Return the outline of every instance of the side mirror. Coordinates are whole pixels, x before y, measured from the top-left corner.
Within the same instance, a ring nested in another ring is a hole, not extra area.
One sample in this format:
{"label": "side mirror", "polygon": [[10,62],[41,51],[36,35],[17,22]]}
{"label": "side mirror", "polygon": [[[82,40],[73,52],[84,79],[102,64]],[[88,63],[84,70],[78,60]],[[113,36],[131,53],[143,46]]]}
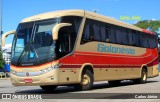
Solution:
{"label": "side mirror", "polygon": [[62,23],[55,25],[52,30],[52,36],[53,40],[58,40],[58,33],[60,28],[67,26],[71,26],[73,24],[67,23]]}
{"label": "side mirror", "polygon": [[10,31],[9,31],[3,34],[2,37],[2,46],[5,46],[5,40],[8,35],[15,34],[17,32],[14,30]]}

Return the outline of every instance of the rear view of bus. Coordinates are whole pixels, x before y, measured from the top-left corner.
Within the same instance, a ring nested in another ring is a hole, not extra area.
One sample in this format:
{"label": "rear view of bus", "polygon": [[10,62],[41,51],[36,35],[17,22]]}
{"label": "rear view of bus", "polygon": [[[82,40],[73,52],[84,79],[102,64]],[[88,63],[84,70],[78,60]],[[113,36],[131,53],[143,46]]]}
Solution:
{"label": "rear view of bus", "polygon": [[[110,40],[112,39],[107,40],[108,38],[102,41],[97,39],[92,41],[91,37],[87,35],[91,30],[88,25],[87,27],[88,19],[93,19],[89,22],[97,21],[95,24],[102,24],[100,29],[96,31],[98,35],[103,33],[107,34],[108,29],[105,29],[106,25],[110,23],[107,20],[111,22],[113,19],[106,18],[106,20],[102,19],[105,16],[100,16],[93,13],[88,12],[88,13],[82,10],[66,10],[60,11],[47,13],[38,15],[24,19],[18,26],[17,30],[9,32],[3,35],[3,46],[5,43],[5,37],[10,34],[15,34],[12,46],[11,73],[11,80],[13,85],[20,86],[29,86],[36,85],[47,91],[51,91],[55,89],[58,85],[73,85],[76,89],[84,90],[91,89],[94,81],[103,81],[107,80],[112,85],[116,84],[123,80],[127,79],[142,83],[146,81],[148,77],[154,77],[158,75],[158,52],[156,42],[157,37],[155,35],[151,36],[153,38],[154,48],[140,48],[133,45],[121,44],[117,42],[115,43]],[[119,49],[115,53],[111,51],[109,53],[109,47],[110,49],[114,48]],[[119,52],[121,48],[124,50],[126,49],[125,53],[121,53]],[[121,22],[114,24],[121,27]],[[134,29],[135,28],[129,25],[130,29]],[[92,29],[97,29],[96,26]],[[144,55],[147,59],[143,58]],[[140,60],[138,63],[138,58]],[[106,37],[100,36],[104,38]],[[135,64],[133,63],[135,60]],[[144,32],[148,33],[147,31]]]}

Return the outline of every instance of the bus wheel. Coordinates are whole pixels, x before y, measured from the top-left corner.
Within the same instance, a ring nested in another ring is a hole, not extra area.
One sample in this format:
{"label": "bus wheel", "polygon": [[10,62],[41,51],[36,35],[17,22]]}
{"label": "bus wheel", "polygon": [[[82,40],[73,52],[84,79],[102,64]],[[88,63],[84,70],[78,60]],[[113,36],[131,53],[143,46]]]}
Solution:
{"label": "bus wheel", "polygon": [[109,85],[112,86],[119,86],[121,82],[120,80],[116,80],[114,81],[108,81]]}
{"label": "bus wheel", "polygon": [[135,79],[132,81],[136,84],[142,84],[147,82],[147,73],[146,69],[143,68],[141,72],[141,78],[137,79]]}
{"label": "bus wheel", "polygon": [[83,74],[82,72],[81,81],[81,83],[79,84],[74,85],[75,89],[80,90],[88,90],[92,88],[94,79],[92,72],[90,70],[86,70]]}
{"label": "bus wheel", "polygon": [[57,87],[56,85],[47,85],[43,86],[40,86],[41,88],[47,92],[51,92],[55,90]]}

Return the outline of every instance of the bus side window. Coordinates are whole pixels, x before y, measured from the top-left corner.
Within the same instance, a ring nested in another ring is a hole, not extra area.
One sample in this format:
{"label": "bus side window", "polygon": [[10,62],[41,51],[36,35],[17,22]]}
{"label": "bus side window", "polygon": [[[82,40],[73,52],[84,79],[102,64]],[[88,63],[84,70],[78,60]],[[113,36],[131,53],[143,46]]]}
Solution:
{"label": "bus side window", "polygon": [[101,41],[101,37],[100,33],[101,33],[100,29],[100,25],[97,23],[99,22],[95,22],[93,25],[94,35],[94,40],[99,41]]}
{"label": "bus side window", "polygon": [[140,41],[140,36],[138,35],[140,35],[137,31],[133,31],[135,43],[137,47],[140,47],[141,46]]}
{"label": "bus side window", "polygon": [[102,39],[101,34],[100,23],[96,21],[91,20],[87,20],[84,28],[82,37],[81,41],[81,45],[82,44],[92,41],[101,41],[102,40],[101,37]]}
{"label": "bus side window", "polygon": [[81,41],[81,45],[82,44],[86,43],[90,41],[90,29],[89,31],[90,27],[90,26],[88,22],[86,20],[86,23],[84,27],[83,33]]}
{"label": "bus side window", "polygon": [[89,39],[90,41],[94,41],[95,39],[94,33],[93,24],[91,21],[89,24]]}
{"label": "bus side window", "polygon": [[104,25],[101,25],[100,29],[101,31],[101,40],[102,42],[106,42],[106,40],[108,37],[107,38],[108,34],[106,28]]}
{"label": "bus side window", "polygon": [[136,31],[136,45],[137,47],[141,47],[140,37],[140,33]]}
{"label": "bus side window", "polygon": [[115,31],[114,26],[111,26],[110,31],[110,33],[108,33],[109,42],[114,43],[116,43],[116,35]]}
{"label": "bus side window", "polygon": [[149,46],[150,48],[154,48],[157,47],[157,42],[156,41],[157,37],[152,35],[148,36],[149,38]]}
{"label": "bus side window", "polygon": [[149,36],[146,34],[144,34],[144,47],[149,48],[150,47],[149,44]]}
{"label": "bus side window", "polygon": [[124,45],[128,45],[129,42],[128,39],[129,41],[128,37],[127,30],[123,28],[122,31],[122,40]]}
{"label": "bus side window", "polygon": [[136,46],[136,39],[137,37],[135,32],[133,30],[132,32],[132,38],[133,38],[132,42],[133,40],[132,45],[135,46]]}
{"label": "bus side window", "polygon": [[122,42],[122,33],[120,29],[118,27],[116,30],[116,40],[118,44],[122,44],[123,40]]}
{"label": "bus side window", "polygon": [[143,45],[144,42],[143,39],[144,41],[144,36],[140,31],[139,33],[140,45],[142,47],[144,47],[144,43]]}
{"label": "bus side window", "polygon": [[133,34],[131,30],[128,30],[128,35],[129,45],[133,46],[135,44],[134,41]]}
{"label": "bus side window", "polygon": [[110,33],[110,28],[107,24],[105,27],[105,42],[111,42],[111,39],[109,39],[109,35],[111,32]]}

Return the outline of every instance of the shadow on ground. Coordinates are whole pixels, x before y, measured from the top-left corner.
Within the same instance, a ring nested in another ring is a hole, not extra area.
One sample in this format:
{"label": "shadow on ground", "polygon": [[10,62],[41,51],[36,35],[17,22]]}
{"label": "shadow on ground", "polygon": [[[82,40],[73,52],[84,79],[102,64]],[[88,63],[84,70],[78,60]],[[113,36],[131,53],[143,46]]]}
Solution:
{"label": "shadow on ground", "polygon": [[[40,88],[38,89],[27,90],[15,92],[15,93],[19,93],[32,94],[57,94],[64,93],[77,92],[81,92],[76,90],[75,91],[74,87],[70,86],[71,87],[63,86],[65,87],[61,86],[59,87],[55,90],[54,91],[49,93],[47,92],[46,92]],[[104,83],[98,83],[94,84],[93,88],[91,89],[93,90],[104,89],[109,88],[107,89],[112,88],[114,87],[112,86],[111,86],[106,82]],[[115,86],[115,88],[118,87],[124,87],[132,85],[138,85],[140,84],[135,84],[131,81],[127,81],[123,82],[122,80],[122,82],[119,86]],[[159,81],[146,81],[148,82],[144,84],[146,84],[158,82]]]}

